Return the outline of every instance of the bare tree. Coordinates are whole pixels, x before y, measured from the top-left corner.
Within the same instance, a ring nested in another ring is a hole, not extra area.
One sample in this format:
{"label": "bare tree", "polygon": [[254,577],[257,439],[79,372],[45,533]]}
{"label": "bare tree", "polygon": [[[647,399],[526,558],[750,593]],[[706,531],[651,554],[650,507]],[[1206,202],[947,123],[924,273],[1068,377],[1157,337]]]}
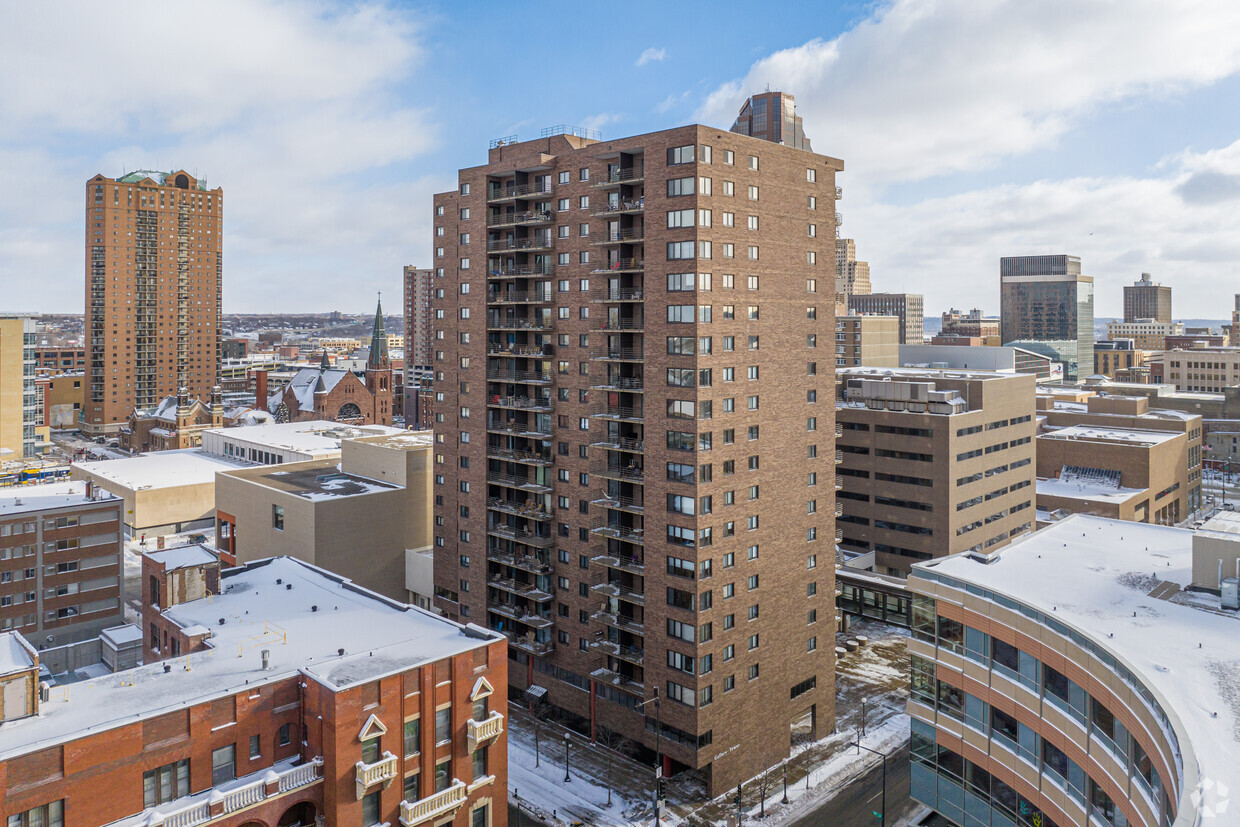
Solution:
{"label": "bare tree", "polygon": [[760,818],[765,818],[765,800],[769,792],[774,785],[777,777],[773,766],[763,771],[757,778],[755,782],[757,787],[760,803]]}
{"label": "bare tree", "polygon": [[614,752],[619,752],[623,754],[629,754],[634,743],[622,734],[602,725],[597,725],[596,730],[596,741],[605,747],[606,768],[608,795],[608,806],[612,805],[612,778],[614,763]]}
{"label": "bare tree", "polygon": [[529,709],[535,740],[535,750],[536,768],[540,767],[540,736],[542,727],[542,723],[546,717],[548,704],[539,701],[532,704]]}

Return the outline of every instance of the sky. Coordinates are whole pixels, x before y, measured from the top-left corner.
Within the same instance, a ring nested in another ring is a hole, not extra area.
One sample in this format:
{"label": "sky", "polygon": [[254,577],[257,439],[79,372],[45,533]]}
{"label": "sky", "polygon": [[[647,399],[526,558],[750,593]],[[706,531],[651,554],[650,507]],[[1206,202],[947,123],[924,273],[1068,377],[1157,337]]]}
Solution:
{"label": "sky", "polygon": [[224,312],[367,312],[379,290],[397,311],[403,264],[430,264],[432,193],[453,188],[457,169],[485,163],[488,141],[508,135],[537,139],[543,128],[567,123],[617,138],[697,122],[727,129],[747,94],[770,87],[793,94],[815,151],[845,160],[842,235],[856,239],[858,257],[869,261],[875,290],[923,292],[930,316],[952,307],[998,312],[998,259],[1004,255],[1069,253],[1096,279],[1096,316],[1120,315],[1123,286],[1146,272],[1173,288],[1176,317],[1225,318],[1240,282],[1240,3],[1230,0],[886,0],[878,2],[623,2],[327,2],[323,0],[128,0],[124,3],[0,1],[0,305],[4,311],[82,312],[84,299],[84,184],[94,174],[183,167],[224,190]]}

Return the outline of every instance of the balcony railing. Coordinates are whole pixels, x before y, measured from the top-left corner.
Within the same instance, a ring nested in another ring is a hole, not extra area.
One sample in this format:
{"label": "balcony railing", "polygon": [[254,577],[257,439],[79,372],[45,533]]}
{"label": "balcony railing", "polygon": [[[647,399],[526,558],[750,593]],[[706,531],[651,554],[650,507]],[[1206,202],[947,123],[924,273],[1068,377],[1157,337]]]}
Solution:
{"label": "balcony railing", "polygon": [[390,752],[385,752],[380,760],[370,764],[359,761],[355,764],[356,774],[356,791],[357,799],[361,800],[370,786],[381,783],[386,787],[398,775],[398,758]]}
{"label": "balcony railing", "polygon": [[555,213],[549,210],[542,211],[527,211],[507,213],[496,216],[488,216],[487,227],[495,227],[547,223],[554,220]]}
{"label": "balcony railing", "polygon": [[644,530],[642,529],[619,525],[603,525],[591,529],[591,533],[601,536],[636,544],[644,544]]}
{"label": "balcony railing", "polygon": [[522,529],[514,528],[502,525],[492,525],[487,528],[487,533],[537,548],[549,548],[555,544],[555,538],[548,535],[542,535]]}
{"label": "balcony railing", "polygon": [[[535,266],[520,267],[516,266],[506,267],[493,267],[488,270],[488,278],[511,278],[531,276],[548,276],[553,274],[555,270],[554,265],[548,263]],[[491,247],[490,244],[505,245],[509,242],[501,240],[492,242],[488,245],[490,251],[499,250],[526,249],[517,247],[499,246]]]}
{"label": "balcony railing", "polygon": [[553,186],[549,184],[525,184],[494,187],[488,190],[487,201],[494,201],[518,198],[526,198],[549,195],[553,192]]}
{"label": "balcony railing", "polygon": [[631,677],[610,669],[600,668],[591,672],[591,676],[600,682],[611,684],[626,691],[640,693],[644,691],[644,684]]}
{"label": "balcony railing", "polygon": [[644,270],[644,260],[635,258],[621,258],[606,263],[606,266],[598,268],[592,271],[595,274],[619,273],[630,272],[639,272]]}
{"label": "balcony railing", "polygon": [[603,320],[602,324],[596,329],[604,331],[639,331],[644,329],[644,318],[623,318],[621,319],[609,319]]}
{"label": "balcony railing", "polygon": [[537,436],[546,437],[551,435],[550,429],[540,429],[533,423],[526,424],[518,423],[506,423],[490,422],[487,427],[489,431],[514,434],[522,436]]}
{"label": "balcony railing", "polygon": [[592,470],[594,474],[601,477],[641,483],[644,479],[644,469],[636,464],[628,465],[606,464],[601,463]]}
{"label": "balcony railing", "polygon": [[517,318],[502,318],[492,317],[487,319],[487,328],[492,329],[501,329],[547,331],[553,328],[552,322],[549,318],[539,319]]}
{"label": "balcony railing", "polygon": [[[279,764],[269,770],[261,771],[248,776],[251,780],[239,779],[242,783],[224,792],[210,791],[187,797],[179,806],[176,800],[159,806],[157,816],[148,818],[143,824],[162,827],[195,827],[228,820],[230,814],[260,802],[307,786],[320,780],[321,757],[292,767]],[[276,777],[274,790],[269,789],[273,783],[269,777],[274,772]],[[212,797],[216,803],[213,814]]]}
{"label": "balcony railing", "polygon": [[537,574],[544,574],[550,572],[550,567],[548,563],[534,555],[526,554],[518,554],[493,547],[488,550],[488,559],[501,564]]}
{"label": "balcony railing", "polygon": [[489,293],[487,299],[489,303],[497,304],[547,303],[553,301],[553,294],[549,291],[523,291],[514,290],[510,291],[498,291],[494,293]]}
{"label": "balcony railing", "polygon": [[643,665],[644,655],[644,649],[638,647],[619,644],[608,640],[601,640],[590,644],[593,648],[612,656],[640,666]]}
{"label": "balcony railing", "polygon": [[643,377],[611,377],[604,379],[600,384],[592,384],[591,387],[598,389],[603,389],[621,391],[642,391],[644,387]]}
{"label": "balcony railing", "polygon": [[844,537],[844,532],[842,528],[837,528],[835,532],[835,542],[838,543],[843,541]]}
{"label": "balcony railing", "polygon": [[523,396],[504,396],[496,395],[487,401],[487,406],[539,411],[551,411],[551,399],[534,398]]}
{"label": "balcony railing", "polygon": [[539,602],[551,599],[553,595],[536,587],[535,585],[492,574],[488,576],[487,581],[490,586],[511,593]]}
{"label": "balcony railing", "polygon": [[591,618],[598,620],[609,626],[636,634],[644,634],[644,625],[633,618],[605,609],[592,613]]}
{"label": "balcony railing", "polygon": [[489,356],[529,357],[530,358],[542,358],[552,355],[545,351],[543,347],[538,347],[515,345],[502,346],[494,345],[489,345],[487,352]]}
{"label": "balcony railing", "polygon": [[643,361],[643,350],[640,348],[611,348],[593,357],[598,360],[621,361]]}
{"label": "balcony railing", "polygon": [[538,493],[546,493],[552,490],[550,486],[527,477],[518,477],[514,475],[498,472],[488,471],[487,478],[488,483],[508,486]]}
{"label": "balcony railing", "polygon": [[843,463],[843,451],[838,449],[835,453],[835,464],[839,465]]}
{"label": "balcony railing", "polygon": [[630,452],[640,453],[644,451],[644,440],[633,438],[608,436],[601,440],[592,444],[592,446],[609,448],[615,450],[622,450]]}
{"label": "balcony railing", "polygon": [[644,292],[642,288],[638,287],[625,287],[623,288],[607,289],[602,291],[591,297],[591,301],[608,302],[644,301]]}
{"label": "balcony railing", "polygon": [[613,420],[637,422],[642,421],[644,416],[643,409],[639,406],[619,405],[603,405],[597,413],[590,415],[595,417]]}
{"label": "balcony railing", "polygon": [[452,784],[442,791],[414,802],[401,800],[399,820],[404,827],[413,827],[438,818],[460,807],[467,800],[467,784],[454,778]]}
{"label": "balcony railing", "polygon": [[510,645],[534,655],[543,656],[550,654],[554,649],[554,644],[549,641],[538,641],[532,634],[524,633],[519,634],[511,630],[504,630],[503,633],[508,637]]}
{"label": "balcony railing", "polygon": [[535,371],[513,370],[488,370],[486,376],[487,380],[526,383],[548,383],[554,380],[550,374]]}
{"label": "balcony railing", "polygon": [[515,239],[497,239],[489,240],[487,244],[487,252],[494,252],[515,251],[548,248],[553,244],[549,236],[535,236],[534,237]]}
{"label": "balcony railing", "polygon": [[604,508],[626,511],[632,513],[642,514],[644,511],[644,504],[641,500],[631,497],[615,496],[617,497],[604,496],[593,500],[592,499],[591,504]]}
{"label": "balcony railing", "polygon": [[551,455],[527,451],[489,446],[487,450],[487,456],[505,460],[543,466],[554,464],[554,459]]}
{"label": "balcony railing", "polygon": [[605,175],[596,178],[591,185],[595,187],[605,187],[623,183],[629,183],[644,180],[644,167],[627,167],[611,170]]}
{"label": "balcony railing", "polygon": [[593,585],[591,588],[599,593],[615,597],[622,600],[639,605],[644,605],[644,593],[627,586],[623,585],[618,581],[608,581]]}
{"label": "balcony railing", "polygon": [[539,505],[514,503],[500,498],[493,497],[488,499],[488,508],[524,517],[529,519],[544,520],[550,519],[552,515],[549,511]]}
{"label": "balcony railing", "polygon": [[601,238],[592,240],[591,244],[603,244],[634,243],[644,240],[644,227],[640,226],[607,231]]}
{"label": "balcony railing", "polygon": [[494,613],[535,628],[545,628],[550,626],[554,623],[550,617],[531,613],[510,604],[493,603],[488,603],[487,610]]}
{"label": "balcony railing", "polygon": [[501,734],[504,729],[504,715],[498,711],[492,711],[488,717],[480,722],[472,719],[467,720],[467,749],[470,754],[476,751],[478,745]]}

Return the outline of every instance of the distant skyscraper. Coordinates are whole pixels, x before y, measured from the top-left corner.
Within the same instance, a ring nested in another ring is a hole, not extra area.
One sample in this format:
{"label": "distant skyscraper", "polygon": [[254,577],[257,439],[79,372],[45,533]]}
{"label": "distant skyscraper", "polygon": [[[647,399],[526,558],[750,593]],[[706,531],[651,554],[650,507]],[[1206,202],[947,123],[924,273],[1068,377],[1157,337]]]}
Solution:
{"label": "distant skyscraper", "polygon": [[769,91],[751,96],[742,107],[730,131],[812,152],[810,139],[804,134],[801,116],[796,115],[795,98],[791,94]]}
{"label": "distant skyscraper", "polygon": [[919,345],[924,342],[924,297],[920,294],[892,293],[870,293],[854,294],[847,298],[849,312],[857,314],[897,316],[900,320],[900,344]]}
{"label": "distant skyscraper", "polygon": [[98,174],[86,184],[86,342],[89,386],[83,410],[82,427],[90,433],[119,430],[135,407],[149,408],[185,387],[190,396],[207,398],[218,379],[221,348],[220,327],[222,280],[222,189],[207,190],[205,181],[184,172],[137,171],[114,180]]}
{"label": "distant skyscraper", "polygon": [[433,294],[434,269],[419,269],[411,264],[403,268],[404,315],[405,329],[405,358],[406,372],[412,374],[415,368],[431,369],[433,349],[432,342],[431,305]]}
{"label": "distant skyscraper", "polygon": [[1089,374],[1093,367],[1094,315],[1093,277],[1080,275],[1080,257],[1066,255],[1005,257],[1001,259],[1001,337],[1004,345],[1016,345],[1048,356],[1063,363],[1065,380],[1075,380]]}
{"label": "distant skyscraper", "polygon": [[1130,323],[1143,319],[1152,319],[1158,322],[1170,323],[1172,319],[1172,288],[1152,281],[1150,273],[1142,273],[1140,279],[1132,285],[1124,285],[1124,321]]}
{"label": "distant skyscraper", "polygon": [[836,303],[847,308],[850,295],[871,294],[870,272],[868,262],[856,260],[855,241],[852,239],[836,238]]}

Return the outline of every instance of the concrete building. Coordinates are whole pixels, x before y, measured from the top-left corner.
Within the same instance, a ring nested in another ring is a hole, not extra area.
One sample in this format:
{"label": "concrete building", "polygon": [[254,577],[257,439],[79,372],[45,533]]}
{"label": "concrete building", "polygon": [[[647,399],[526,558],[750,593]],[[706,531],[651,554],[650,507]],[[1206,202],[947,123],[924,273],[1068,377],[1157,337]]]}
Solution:
{"label": "concrete building", "polygon": [[851,294],[848,299],[848,308],[851,313],[869,315],[893,315],[899,317],[901,326],[900,345],[924,343],[924,300],[922,294],[890,293]]}
{"label": "concrete building", "polygon": [[1174,525],[1189,515],[1186,470],[1187,436],[1170,432],[1074,425],[1041,432],[1037,438],[1037,504],[1040,513],[1079,513],[1137,522]]}
{"label": "concrete building", "polygon": [[966,550],[992,550],[1034,527],[1034,378],[1029,375],[901,369],[887,370],[852,368],[837,371],[836,417],[837,423],[837,536],[840,548],[875,554],[874,567],[877,573],[904,576],[914,562]]}
{"label": "concrete building", "polygon": [[1183,600],[1194,562],[1192,531],[1076,515],[1019,540],[995,555],[962,554],[918,565],[907,580],[914,597],[911,660],[911,795],[955,824],[1174,827],[1226,822],[1228,790],[1240,784],[1233,751],[1240,715],[1229,701],[1235,682],[1219,675],[1219,658],[1235,650],[1237,622],[1206,594]]}
{"label": "concrete building", "polygon": [[[951,307],[948,312],[941,314],[941,325],[940,334],[982,338],[984,340],[994,339],[993,345],[999,344],[1000,332],[1000,317],[986,317],[980,309],[974,308],[966,313]],[[987,341],[983,341],[982,344],[993,344]]]}
{"label": "concrete building", "polygon": [[[1042,388],[1037,399],[1039,427],[1045,432],[1081,426],[1106,431],[1156,432],[1184,436],[1176,457],[1169,461],[1177,467],[1165,467],[1165,457],[1157,462],[1159,467],[1152,473],[1156,481],[1145,484],[1157,493],[1171,485],[1173,491],[1158,498],[1164,506],[1168,495],[1181,502],[1178,509],[1182,519],[1203,505],[1201,488],[1203,453],[1203,419],[1201,415],[1180,410],[1152,408],[1149,398]],[[1039,477],[1054,477],[1055,462],[1048,461]],[[1144,477],[1132,476],[1132,488]]]}
{"label": "concrete building", "polygon": [[1228,342],[1232,344],[1240,345],[1240,294],[1234,294],[1234,300],[1233,309],[1231,315],[1231,325],[1224,325],[1223,332],[1228,336]]}
{"label": "concrete building", "polygon": [[217,383],[221,354],[222,236],[223,189],[207,190],[206,182],[182,170],[174,172],[135,171],[114,180],[98,174],[86,182],[86,333],[89,391],[81,427],[89,434],[119,431],[135,408],[147,410],[184,387],[190,396],[206,398]]}
{"label": "concrete building", "polygon": [[1161,323],[1172,323],[1172,288],[1152,281],[1151,274],[1142,272],[1140,279],[1131,285],[1125,285],[1123,289],[1124,303],[1124,322],[1129,323],[1145,320],[1151,320]]}
{"label": "concrete building", "polygon": [[1129,372],[1135,367],[1143,366],[1148,352],[1137,348],[1133,339],[1118,339],[1094,342],[1094,375],[1115,379],[1119,373]]}
{"label": "concrete building", "polygon": [[407,376],[419,370],[432,370],[433,340],[432,303],[434,292],[435,269],[418,267],[411,265],[403,267],[403,302],[405,333],[405,359]]}
{"label": "concrete building", "polygon": [[85,375],[81,372],[69,372],[52,375],[45,375],[37,378],[36,383],[41,390],[43,402],[43,423],[50,429],[54,428],[67,429],[77,428],[85,397]]}
{"label": "concrete building", "polygon": [[811,141],[804,133],[802,118],[796,114],[795,97],[788,93],[768,91],[752,95],[742,107],[731,129],[732,132],[806,151],[812,151]]}
{"label": "concrete building", "polygon": [[952,341],[952,337],[935,337],[931,345],[899,345],[899,364],[903,367],[1019,373],[1032,375],[1040,383],[1062,380],[1062,366],[1042,354],[1016,347],[985,346],[978,341],[978,337],[954,337],[960,341]]}
{"label": "concrete building", "polygon": [[1184,326],[1182,322],[1162,322],[1147,318],[1121,322],[1115,321],[1107,323],[1107,338],[1111,340],[1132,339],[1137,350],[1160,351],[1166,347],[1166,341],[1168,336],[1178,336],[1184,334]]}
{"label": "concrete building", "polygon": [[1240,347],[1195,347],[1191,349],[1166,350],[1161,356],[1163,382],[1175,386],[1176,391],[1216,393],[1222,393],[1225,389],[1240,384]]}
{"label": "concrete building", "polygon": [[1044,354],[1064,364],[1064,378],[1070,381],[1084,376],[1093,364],[1094,316],[1093,277],[1080,275],[1080,258],[1068,255],[1042,255],[1035,256],[1005,257],[1001,259],[1001,337],[1003,345],[1013,345]]}
{"label": "concrete building", "polygon": [[34,350],[36,372],[42,375],[56,375],[64,373],[85,373],[87,367],[86,352],[82,345],[57,347],[36,346]]}
{"label": "concrete building", "polygon": [[428,603],[434,588],[431,581],[415,582],[420,572],[417,557],[410,566],[410,557],[431,552],[431,490],[432,442],[430,433],[402,432],[397,434],[341,440],[340,457],[223,472],[216,477],[216,544],[227,563],[244,563],[273,554],[301,559],[348,578],[369,589],[402,601]]}
{"label": "concrete building", "polygon": [[897,367],[899,363],[900,320],[894,316],[877,316],[848,315],[836,317],[835,348],[835,364],[839,367],[850,366]]}
{"label": "concrete building", "polygon": [[834,333],[833,266],[837,159],[697,124],[608,142],[563,133],[491,147],[486,165],[460,170],[457,188],[434,198],[436,267],[443,266],[443,337],[436,335],[436,386],[449,402],[436,410],[435,588],[437,608],[509,634],[514,688],[535,686],[589,729],[600,723],[653,750],[656,736],[652,699],[659,698],[665,771],[697,768],[714,796],[789,755],[791,723],[807,718],[822,733],[834,719],[834,657],[826,622],[833,616],[833,361],[823,349]]}
{"label": "concrete building", "polygon": [[72,643],[96,636],[101,630],[124,622],[121,602],[123,572],[120,500],[81,482],[61,482],[0,490],[0,631],[19,630],[41,648]]}
{"label": "concrete building", "polygon": [[277,557],[220,572],[218,588],[206,597],[143,607],[143,628],[160,632],[161,656],[167,658],[176,640],[179,657],[39,693],[39,655],[15,632],[1,639],[0,682],[19,684],[5,699],[0,737],[0,776],[5,779],[4,812],[10,824],[70,827],[209,824],[224,827],[274,827],[278,825],[437,825],[502,827],[507,824],[506,662],[504,637],[474,626],[464,626],[387,599],[300,561]]}
{"label": "concrete building", "polygon": [[835,242],[836,252],[835,260],[836,268],[836,279],[835,283],[837,315],[847,314],[849,297],[853,295],[862,295],[871,293],[872,289],[869,264],[865,261],[858,261],[856,257],[855,240],[845,238],[837,238]]}
{"label": "concrete building", "polygon": [[35,322],[32,318],[21,317],[0,317],[0,461],[33,457],[50,447],[49,431],[43,420],[34,366]]}

